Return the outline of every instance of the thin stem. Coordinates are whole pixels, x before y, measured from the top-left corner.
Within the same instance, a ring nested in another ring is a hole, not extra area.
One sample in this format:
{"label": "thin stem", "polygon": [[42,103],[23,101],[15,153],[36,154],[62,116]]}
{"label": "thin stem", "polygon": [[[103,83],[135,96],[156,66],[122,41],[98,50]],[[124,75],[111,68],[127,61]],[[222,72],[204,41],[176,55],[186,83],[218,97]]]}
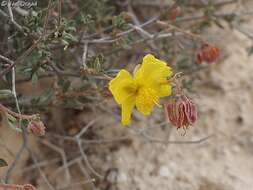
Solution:
{"label": "thin stem", "polygon": [[[22,120],[22,119],[27,120],[31,120],[37,117],[37,114],[31,115],[26,115],[14,112],[7,108],[1,104],[0,105],[0,109],[1,109],[11,115]],[[15,102],[16,104],[16,101]]]}

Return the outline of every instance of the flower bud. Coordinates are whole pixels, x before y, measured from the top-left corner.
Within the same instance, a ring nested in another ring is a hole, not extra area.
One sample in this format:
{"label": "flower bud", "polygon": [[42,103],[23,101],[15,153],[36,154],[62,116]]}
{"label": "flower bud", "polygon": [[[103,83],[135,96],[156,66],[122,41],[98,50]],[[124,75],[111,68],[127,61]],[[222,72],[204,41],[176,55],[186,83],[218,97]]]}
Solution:
{"label": "flower bud", "polygon": [[203,44],[201,48],[197,54],[197,61],[200,65],[202,62],[206,62],[210,64],[215,62],[220,56],[220,49],[216,47],[206,43],[204,44]]}
{"label": "flower bud", "polygon": [[45,134],[45,130],[46,128],[43,122],[39,120],[40,121],[35,120],[33,121],[31,121],[28,126],[27,128],[28,132],[33,134],[37,136],[43,136]]}
{"label": "flower bud", "polygon": [[197,120],[197,106],[193,103],[194,102],[184,95],[180,95],[176,97],[170,99],[165,106],[165,112],[168,119],[171,124],[177,127],[177,129],[182,128],[185,130]]}

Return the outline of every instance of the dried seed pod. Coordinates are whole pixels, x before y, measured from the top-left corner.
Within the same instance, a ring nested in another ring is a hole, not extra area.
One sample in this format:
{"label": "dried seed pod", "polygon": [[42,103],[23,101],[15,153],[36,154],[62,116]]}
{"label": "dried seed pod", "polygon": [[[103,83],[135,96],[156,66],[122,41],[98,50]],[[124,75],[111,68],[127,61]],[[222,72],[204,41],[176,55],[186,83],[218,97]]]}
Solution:
{"label": "dried seed pod", "polygon": [[23,189],[26,190],[37,190],[33,185],[29,184],[25,184],[24,186],[23,184]]}
{"label": "dried seed pod", "polygon": [[28,132],[33,134],[37,136],[43,136],[45,134],[45,130],[46,128],[43,122],[39,120],[34,120],[30,122],[27,128],[27,130]]}
{"label": "dried seed pod", "polygon": [[170,19],[171,21],[175,21],[177,17],[181,15],[182,14],[182,10],[180,6],[177,5],[173,5],[173,6],[170,11]]}
{"label": "dried seed pod", "polygon": [[184,95],[180,95],[170,99],[165,106],[165,112],[169,122],[173,125],[177,127],[177,129],[182,128],[185,130],[197,120],[197,107],[192,100],[187,97]]}
{"label": "dried seed pod", "polygon": [[202,62],[206,62],[210,64],[215,62],[220,56],[220,50],[219,48],[206,43],[205,44],[204,43],[199,51],[198,50],[197,57],[197,61],[200,65]]}

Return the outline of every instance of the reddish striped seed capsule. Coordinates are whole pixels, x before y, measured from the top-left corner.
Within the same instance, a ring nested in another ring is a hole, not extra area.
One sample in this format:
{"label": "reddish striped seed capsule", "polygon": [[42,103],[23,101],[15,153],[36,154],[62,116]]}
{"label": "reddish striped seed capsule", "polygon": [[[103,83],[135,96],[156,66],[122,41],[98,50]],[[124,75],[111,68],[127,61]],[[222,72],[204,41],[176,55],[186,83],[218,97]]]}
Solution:
{"label": "reddish striped seed capsule", "polygon": [[23,184],[23,189],[26,190],[37,190],[33,185],[29,184],[25,184],[24,186]]}
{"label": "reddish striped seed capsule", "polygon": [[170,13],[170,19],[171,21],[175,21],[177,17],[181,15],[182,14],[182,10],[180,6],[176,5],[174,5],[171,10]]}
{"label": "reddish striped seed capsule", "polygon": [[206,43],[202,45],[200,50],[198,51],[197,56],[197,62],[200,64],[204,62],[206,62],[210,64],[215,62],[216,61],[217,61],[220,56],[220,50],[219,48]]}
{"label": "reddish striped seed capsule", "polygon": [[197,120],[197,107],[193,101],[186,96],[184,95],[180,95],[170,99],[165,106],[165,113],[168,120],[171,124],[177,127],[177,129],[180,129],[181,128],[185,130],[191,125]]}
{"label": "reddish striped seed capsule", "polygon": [[37,136],[41,136],[45,135],[45,130],[46,128],[43,122],[42,121],[38,121],[34,120],[35,121],[31,121],[28,125],[27,130],[28,132],[33,134]]}

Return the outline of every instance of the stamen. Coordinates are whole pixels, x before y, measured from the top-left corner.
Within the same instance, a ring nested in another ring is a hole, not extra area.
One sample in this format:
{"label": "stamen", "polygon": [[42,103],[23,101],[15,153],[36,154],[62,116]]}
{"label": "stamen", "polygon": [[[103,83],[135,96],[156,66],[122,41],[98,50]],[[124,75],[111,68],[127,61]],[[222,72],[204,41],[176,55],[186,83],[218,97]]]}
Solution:
{"label": "stamen", "polygon": [[152,105],[158,105],[156,106],[161,107],[163,106],[159,104],[159,98],[156,91],[150,88],[141,87],[138,91],[138,93],[136,101],[138,105],[139,103],[140,108],[144,113],[148,110],[154,106]]}

